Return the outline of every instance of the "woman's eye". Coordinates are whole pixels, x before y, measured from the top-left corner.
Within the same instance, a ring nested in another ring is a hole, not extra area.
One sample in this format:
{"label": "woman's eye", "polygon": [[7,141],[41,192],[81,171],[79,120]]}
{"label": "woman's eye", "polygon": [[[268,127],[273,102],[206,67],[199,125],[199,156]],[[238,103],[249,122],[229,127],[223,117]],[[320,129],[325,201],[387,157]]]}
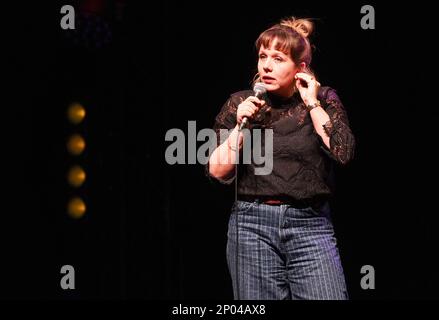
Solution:
{"label": "woman's eye", "polygon": [[280,62],[284,60],[280,57],[275,57],[275,61],[276,61]]}

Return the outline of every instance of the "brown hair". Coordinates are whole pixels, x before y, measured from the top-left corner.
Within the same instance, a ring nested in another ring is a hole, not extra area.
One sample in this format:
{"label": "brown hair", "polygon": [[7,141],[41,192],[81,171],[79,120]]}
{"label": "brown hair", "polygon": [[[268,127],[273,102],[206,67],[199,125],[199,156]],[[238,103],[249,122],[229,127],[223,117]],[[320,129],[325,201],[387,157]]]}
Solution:
{"label": "brown hair", "polygon": [[[305,71],[313,75],[315,75],[309,67],[312,59],[312,50],[310,42],[308,38],[312,33],[314,29],[314,24],[310,19],[304,18],[298,19],[294,17],[290,17],[279,21],[281,22],[262,32],[259,36],[255,44],[258,53],[262,45],[263,47],[269,48],[274,40],[276,40],[276,44],[275,49],[283,52],[286,54],[290,55],[295,64],[299,64],[303,62],[306,64]],[[258,75],[256,75],[254,81],[255,83],[257,81]]]}

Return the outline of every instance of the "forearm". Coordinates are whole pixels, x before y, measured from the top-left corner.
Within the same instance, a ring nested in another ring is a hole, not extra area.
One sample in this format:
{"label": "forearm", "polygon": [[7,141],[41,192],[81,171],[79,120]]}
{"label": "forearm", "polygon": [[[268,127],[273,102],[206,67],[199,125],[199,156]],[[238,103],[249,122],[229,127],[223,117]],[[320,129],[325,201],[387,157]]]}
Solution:
{"label": "forearm", "polygon": [[[232,177],[234,173],[236,158],[237,154],[242,147],[243,141],[243,135],[238,130],[238,126],[236,126],[225,141],[221,145],[216,148],[212,154],[209,159],[209,174],[214,177],[221,180],[226,180]],[[236,147],[237,138],[239,134],[238,145]]]}
{"label": "forearm", "polygon": [[329,121],[330,121],[330,118],[326,111],[321,107],[315,107],[310,111],[310,115],[313,123],[314,128],[316,132],[322,139],[322,140],[328,149],[330,149],[330,139],[326,132],[325,131],[323,126]]}
{"label": "forearm", "polygon": [[337,111],[329,116],[328,112],[320,107],[315,107],[309,112],[312,119],[315,130],[319,135],[321,139],[336,161],[342,164],[346,164],[352,159],[355,145],[355,139],[350,129],[342,109],[340,107],[337,115]]}

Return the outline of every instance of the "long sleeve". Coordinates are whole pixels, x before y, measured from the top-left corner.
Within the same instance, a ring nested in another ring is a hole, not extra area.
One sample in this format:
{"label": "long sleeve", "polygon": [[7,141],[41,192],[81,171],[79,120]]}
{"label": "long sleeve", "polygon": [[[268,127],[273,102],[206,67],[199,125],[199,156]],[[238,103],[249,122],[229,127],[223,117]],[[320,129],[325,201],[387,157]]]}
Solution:
{"label": "long sleeve", "polygon": [[[243,100],[242,96],[231,95],[224,104],[217,116],[216,116],[213,128],[216,134],[217,142],[218,147],[228,136],[228,134],[221,135],[221,130],[227,130],[229,131],[234,129],[236,125],[236,117],[237,107]],[[209,162],[205,166],[205,170],[206,176],[212,180],[216,180],[224,184],[229,184],[233,182],[234,176],[227,180],[221,180],[213,179],[209,172]]]}
{"label": "long sleeve", "polygon": [[323,126],[330,139],[330,147],[329,151],[333,159],[342,164],[346,164],[354,157],[355,139],[350,128],[346,111],[335,90],[331,88],[324,99],[325,110],[331,119]]}
{"label": "long sleeve", "polygon": [[238,98],[231,96],[224,104],[221,110],[217,116],[216,115],[215,122],[213,128],[217,136],[217,145],[219,145],[223,142],[220,139],[221,135],[220,134],[220,130],[223,129],[229,130],[233,129],[236,125],[236,119],[237,105],[241,102],[235,101]]}
{"label": "long sleeve", "polygon": [[[329,114],[329,119],[325,125],[329,140],[329,148],[322,140],[320,135],[315,132],[311,116],[306,109],[298,91],[287,99],[280,99],[268,92],[265,97],[269,109],[260,120],[250,122],[250,131],[254,133],[260,129],[262,133],[267,129],[272,130],[273,138],[272,169],[270,174],[262,175],[255,175],[256,164],[252,161],[248,163],[238,161],[238,179],[233,175],[224,182],[209,175],[209,164],[205,165],[206,174],[212,182],[218,182],[228,184],[237,181],[237,191],[239,195],[264,196],[276,196],[289,197],[296,200],[319,201],[330,197],[331,191],[327,178],[330,170],[330,159],[338,163],[344,164],[350,161],[353,156],[355,141],[350,128],[346,112],[336,93],[332,88],[324,87],[319,92],[319,99],[324,109]],[[237,106],[251,94],[251,89],[232,94],[222,107],[215,119],[213,127],[218,145],[225,140],[236,125],[236,116]],[[243,160],[242,153],[239,160]]]}

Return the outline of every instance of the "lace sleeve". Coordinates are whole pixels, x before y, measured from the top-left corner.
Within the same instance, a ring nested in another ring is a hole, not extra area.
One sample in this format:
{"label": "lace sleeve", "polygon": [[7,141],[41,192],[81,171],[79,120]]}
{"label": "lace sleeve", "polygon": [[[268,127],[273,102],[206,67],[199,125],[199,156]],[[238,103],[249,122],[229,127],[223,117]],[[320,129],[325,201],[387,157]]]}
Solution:
{"label": "lace sleeve", "polygon": [[220,130],[223,129],[232,130],[236,125],[236,119],[237,107],[243,100],[243,98],[231,96],[224,104],[219,113],[215,118],[215,122],[213,128],[215,131],[217,138],[217,145],[221,144],[224,141],[221,141]]}
{"label": "lace sleeve", "polygon": [[330,152],[333,158],[338,162],[342,164],[346,164],[353,158],[355,145],[355,139],[351,131],[347,115],[344,107],[334,89],[330,89],[324,101],[325,109],[331,120],[322,126],[330,139]]}
{"label": "lace sleeve", "polygon": [[[229,135],[221,132],[226,130],[230,131],[234,129],[236,125],[236,118],[237,106],[245,99],[240,96],[234,96],[232,95],[224,104],[219,113],[216,117],[213,127],[215,131],[217,139],[217,145],[218,147]],[[211,181],[215,180],[220,182],[224,184],[230,184],[234,181],[234,176],[227,180],[219,180],[211,176],[209,170],[209,161],[205,166],[205,174]]]}

